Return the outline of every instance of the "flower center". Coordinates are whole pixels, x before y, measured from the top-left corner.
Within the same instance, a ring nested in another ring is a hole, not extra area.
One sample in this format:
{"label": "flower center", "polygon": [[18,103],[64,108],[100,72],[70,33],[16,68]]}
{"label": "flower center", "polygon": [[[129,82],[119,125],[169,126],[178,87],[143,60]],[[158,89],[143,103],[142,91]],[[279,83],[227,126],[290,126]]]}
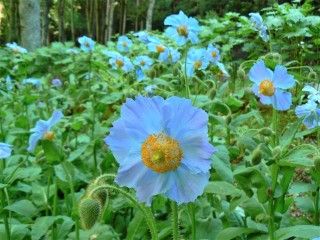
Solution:
{"label": "flower center", "polygon": [[128,47],[127,42],[122,42],[123,47],[127,47],[127,45]]}
{"label": "flower center", "polygon": [[180,36],[184,36],[187,37],[188,35],[188,31],[187,26],[184,25],[180,25],[177,29],[177,31]]}
{"label": "flower center", "polygon": [[115,62],[118,67],[121,68],[124,64],[122,60],[117,59],[116,62]]}
{"label": "flower center", "polygon": [[179,166],[183,156],[183,152],[178,142],[172,138],[163,133],[158,133],[160,134],[155,134],[151,135],[146,139],[142,145],[141,152],[142,160],[145,165],[151,169],[158,173],[164,173],[169,171],[174,170]]}
{"label": "flower center", "polygon": [[85,42],[84,45],[85,47],[89,48],[90,46],[89,42]]}
{"label": "flower center", "polygon": [[156,48],[157,52],[160,53],[164,52],[165,48],[165,47],[161,45],[157,45]]}
{"label": "flower center", "polygon": [[212,57],[215,58],[217,57],[217,53],[214,51],[212,51],[211,54]]}
{"label": "flower center", "polygon": [[202,62],[199,60],[197,61],[195,61],[194,64],[194,69],[198,69],[202,66]]}
{"label": "flower center", "polygon": [[146,65],[145,64],[145,61],[141,61],[140,64],[142,66]]}
{"label": "flower center", "polygon": [[273,84],[270,80],[266,79],[267,80],[264,80],[260,83],[259,88],[259,93],[262,94],[266,96],[273,96],[275,91],[274,85]]}
{"label": "flower center", "polygon": [[54,134],[52,131],[49,131],[45,133],[44,132],[43,139],[51,141],[53,140],[55,135]]}

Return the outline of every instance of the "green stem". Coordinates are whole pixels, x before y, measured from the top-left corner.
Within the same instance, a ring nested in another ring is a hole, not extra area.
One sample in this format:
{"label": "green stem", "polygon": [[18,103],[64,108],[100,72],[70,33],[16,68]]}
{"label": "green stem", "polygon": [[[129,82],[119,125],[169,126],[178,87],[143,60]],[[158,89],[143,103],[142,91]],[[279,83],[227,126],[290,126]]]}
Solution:
{"label": "green stem", "polygon": [[314,224],[318,226],[319,226],[319,216],[320,218],[319,209],[319,192],[320,188],[318,186],[316,190],[315,203],[315,215]]}
{"label": "green stem", "polygon": [[185,60],[184,68],[185,80],[185,96],[188,98],[190,98],[190,91],[188,78],[187,73],[187,59],[189,48],[190,47],[186,47]]}
{"label": "green stem", "polygon": [[178,207],[176,202],[172,201],[171,202],[172,218],[172,234],[173,240],[178,240],[179,238],[179,231],[178,214]]}
{"label": "green stem", "polygon": [[69,186],[71,192],[72,202],[72,218],[73,218],[75,222],[76,240],[79,240],[80,238],[80,233],[78,212],[77,205],[77,201],[75,197],[74,187],[72,178],[65,163],[65,161],[63,161],[62,164]]}
{"label": "green stem", "polygon": [[[1,190],[0,188],[0,212],[2,212],[4,216],[3,215],[3,219],[5,227],[6,240],[10,240],[11,239],[10,228],[9,223],[7,210],[4,209],[6,205],[5,202],[5,192],[3,187]],[[4,160],[1,160],[0,166],[1,174],[1,178],[3,178],[3,172],[5,164]]]}
{"label": "green stem", "polygon": [[[54,185],[54,193],[53,206],[52,215],[55,216],[57,215],[57,202],[58,198],[57,193],[57,182],[55,178]],[[56,238],[56,227],[54,223],[52,226],[52,240],[55,240]]]}
{"label": "green stem", "polygon": [[192,233],[192,238],[190,239],[195,240],[196,240],[196,223],[195,212],[195,208],[194,203],[189,203],[188,206],[191,223]]}
{"label": "green stem", "polygon": [[[158,240],[158,232],[154,218],[150,208],[148,208],[143,205],[138,203],[136,199],[129,193],[128,193],[122,189],[112,185],[106,184],[104,185],[102,185],[95,188],[94,188],[89,194],[90,197],[93,193],[102,189],[108,189],[116,191],[122,194],[129,200],[139,209],[141,210],[144,215],[148,226],[150,230],[152,240]],[[106,176],[112,176],[106,174],[99,177]]]}

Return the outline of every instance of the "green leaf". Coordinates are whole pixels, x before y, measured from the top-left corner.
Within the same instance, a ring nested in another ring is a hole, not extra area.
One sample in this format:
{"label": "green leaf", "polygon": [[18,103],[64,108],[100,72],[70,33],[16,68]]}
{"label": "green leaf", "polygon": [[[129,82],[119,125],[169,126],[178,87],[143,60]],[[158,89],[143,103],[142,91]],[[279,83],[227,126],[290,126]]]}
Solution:
{"label": "green leaf", "polygon": [[42,217],[38,217],[35,222],[32,226],[31,236],[32,240],[37,240],[39,239],[47,233],[49,229],[53,224],[55,222],[56,218],[55,216],[46,216]]}
{"label": "green leaf", "polygon": [[229,240],[234,239],[234,238],[242,235],[243,234],[249,234],[257,231],[256,229],[252,229],[243,227],[230,227],[223,230],[218,234],[217,239],[218,240]]}
{"label": "green leaf", "polygon": [[312,145],[308,144],[302,144],[294,148],[290,151],[284,156],[283,156],[281,160],[280,158],[279,165],[283,166],[296,167],[310,167],[314,166],[314,162],[313,157],[314,155],[318,154],[318,152],[317,148]]}
{"label": "green leaf", "polygon": [[279,240],[285,240],[294,237],[306,239],[311,239],[320,236],[320,228],[319,226],[307,225],[296,225],[298,226],[294,226],[278,229],[275,233],[276,239]]}
{"label": "green leaf", "polygon": [[61,153],[58,148],[54,143],[53,141],[43,140],[42,141],[42,145],[46,158],[46,160],[50,163],[56,163],[60,162],[61,158]]}
{"label": "green leaf", "polygon": [[215,181],[213,182],[209,182],[205,189],[205,192],[217,194],[225,196],[227,195],[234,196],[241,195],[243,192],[231,184],[227,182],[219,181]]}
{"label": "green leaf", "polygon": [[38,210],[31,201],[27,200],[20,200],[4,208],[8,210],[24,216],[29,217],[33,217],[38,211]]}
{"label": "green leaf", "polygon": [[216,147],[217,151],[213,157],[213,166],[220,178],[225,181],[229,182],[233,182],[233,175],[230,164],[230,160],[228,151],[226,147],[224,146],[218,146]]}

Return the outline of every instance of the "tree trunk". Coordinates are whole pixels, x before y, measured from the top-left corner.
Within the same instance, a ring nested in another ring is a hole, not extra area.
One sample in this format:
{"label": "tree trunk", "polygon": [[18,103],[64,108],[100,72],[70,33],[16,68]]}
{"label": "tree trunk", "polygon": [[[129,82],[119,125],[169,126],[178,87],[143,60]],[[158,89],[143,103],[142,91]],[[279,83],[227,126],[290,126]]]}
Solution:
{"label": "tree trunk", "polygon": [[147,31],[151,31],[152,29],[152,23],[153,11],[155,3],[155,0],[149,0],[149,4],[147,12],[146,23],[146,29]]}
{"label": "tree trunk", "polygon": [[111,0],[111,6],[109,18],[108,29],[108,41],[110,40],[112,35],[113,29],[113,24],[114,12],[115,8],[118,4],[118,2],[113,2],[113,0]]}
{"label": "tree trunk", "polygon": [[109,39],[109,34],[108,36],[109,30],[109,23],[110,13],[112,2],[112,0],[107,0],[106,5],[106,7],[105,12],[106,10],[105,19],[105,43],[107,43]]}
{"label": "tree trunk", "polygon": [[[134,27],[135,31],[138,31],[139,25],[138,27],[139,23],[139,14],[136,14],[135,19]],[[136,0],[136,9],[138,10],[140,6],[140,0]]]}
{"label": "tree trunk", "polygon": [[20,0],[19,5],[20,20],[21,30],[21,34],[22,46],[26,48],[31,51],[32,51],[41,46],[41,40],[40,13],[40,0]]}
{"label": "tree trunk", "polygon": [[91,26],[90,11],[90,0],[86,0],[86,15],[87,31],[87,35],[90,36],[91,36]]}
{"label": "tree trunk", "polygon": [[71,0],[71,22],[70,20],[71,29],[72,41],[75,42],[75,33],[74,18],[74,0]]}
{"label": "tree trunk", "polygon": [[95,37],[98,42],[99,40],[99,31],[100,33],[99,24],[99,0],[95,0],[94,3],[94,7],[95,23],[95,36],[97,37]]}
{"label": "tree trunk", "polygon": [[45,45],[49,45],[50,40],[49,39],[49,12],[52,4],[52,0],[45,0],[44,3],[43,15],[42,26],[42,44]]}
{"label": "tree trunk", "polygon": [[65,0],[59,0],[58,5],[58,22],[59,28],[58,26],[59,30],[59,41],[64,42],[65,40],[65,34],[64,17],[64,12],[65,4]]}
{"label": "tree trunk", "polygon": [[123,0],[123,8],[122,21],[122,25],[121,32],[123,36],[126,32],[126,22],[127,18],[126,20],[127,14],[127,0]]}
{"label": "tree trunk", "polygon": [[17,18],[16,11],[17,13],[16,4],[16,0],[10,0],[10,11],[9,18],[10,16],[10,21],[9,28],[10,26],[9,33],[9,40],[10,42],[14,41],[17,42],[18,38],[17,33],[18,35],[17,26]]}

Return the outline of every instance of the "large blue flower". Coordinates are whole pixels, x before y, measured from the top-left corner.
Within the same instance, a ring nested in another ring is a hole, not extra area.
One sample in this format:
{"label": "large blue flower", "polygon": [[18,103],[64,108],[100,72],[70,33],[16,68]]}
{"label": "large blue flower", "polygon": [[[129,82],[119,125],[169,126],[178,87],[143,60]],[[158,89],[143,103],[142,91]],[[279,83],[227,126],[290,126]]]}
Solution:
{"label": "large blue flower", "polygon": [[267,26],[265,25],[261,16],[259,13],[249,13],[251,23],[252,23],[255,29],[255,30],[259,32],[259,36],[263,39],[263,41],[267,42],[269,40],[269,36],[267,32]]}
{"label": "large blue flower", "polygon": [[202,48],[198,49],[194,48],[191,48],[188,53],[187,55],[186,66],[186,74],[189,78],[190,77],[194,76],[195,71],[198,70],[203,70],[207,68],[209,64],[208,58],[206,53],[206,49]]}
{"label": "large blue flower", "polygon": [[312,101],[308,101],[307,103],[296,107],[295,112],[298,118],[303,118],[303,122],[306,127],[310,129],[315,127],[320,126],[320,109],[318,108],[318,104]]}
{"label": "large blue flower", "polygon": [[48,120],[38,120],[35,127],[30,130],[31,134],[32,133],[29,139],[29,145],[27,149],[31,153],[35,148],[40,139],[45,139],[52,140],[54,136],[53,132],[50,131],[53,126],[63,117],[63,113],[61,111],[57,110],[56,110]]}
{"label": "large blue flower", "polygon": [[249,78],[254,84],[252,90],[260,99],[260,103],[267,105],[271,105],[277,110],[283,111],[289,109],[292,103],[292,97],[290,92],[284,91],[295,86],[295,81],[292,75],[289,75],[286,68],[281,65],[276,65],[274,72],[267,68],[263,60],[258,60],[249,71]]}
{"label": "large blue flower", "polygon": [[85,36],[81,36],[83,37],[78,38],[78,42],[80,43],[80,48],[85,52],[89,52],[93,51],[94,45],[95,47],[95,42],[90,38]]}
{"label": "large blue flower", "polygon": [[128,52],[129,50],[132,46],[132,41],[126,36],[121,36],[118,38],[117,47],[118,51],[123,52]]}
{"label": "large blue flower", "polygon": [[0,141],[0,159],[7,158],[11,156],[12,149],[12,145],[10,145],[5,143],[1,143]]}
{"label": "large blue flower", "polygon": [[113,69],[120,69],[127,73],[128,72],[132,71],[134,68],[134,67],[129,58],[126,57],[117,52],[113,51],[106,51],[104,52],[109,58],[110,56],[109,63]]}
{"label": "large blue flower", "polygon": [[171,47],[168,47],[163,44],[158,38],[153,37],[150,41],[147,46],[148,46],[149,51],[158,53],[159,55],[158,59],[162,62],[169,63],[175,63],[180,59],[181,55],[179,51]]}
{"label": "large blue flower", "polygon": [[30,84],[36,87],[40,87],[42,82],[41,81],[39,78],[28,78],[26,79],[25,79],[22,81],[22,85],[23,84],[25,85]]}
{"label": "large blue flower", "polygon": [[141,32],[137,32],[133,34],[134,36],[138,37],[139,41],[140,41],[145,44],[148,44],[153,37],[148,34],[148,33],[144,31],[139,31]]}
{"label": "large blue flower", "polygon": [[178,14],[174,14],[167,17],[164,21],[164,25],[166,25],[170,26],[165,30],[165,34],[169,37],[176,41],[179,46],[181,46],[187,43],[187,41],[192,41],[190,42],[195,43],[199,42],[198,35],[200,31],[200,27],[198,21],[194,18],[186,16],[181,10]]}
{"label": "large blue flower", "polygon": [[116,181],[119,185],[135,188],[137,193],[137,197],[140,201],[145,202],[150,205],[153,196],[160,194],[164,195],[180,204],[194,201],[198,196],[202,194],[210,176],[209,171],[211,167],[211,157],[214,151],[213,147],[208,141],[207,129],[208,121],[208,116],[206,112],[202,110],[192,106],[191,100],[177,97],[172,97],[165,100],[159,96],[151,97],[152,98],[139,96],[134,100],[129,98],[121,109],[121,117],[113,123],[113,127],[110,130],[110,135],[106,137],[105,141],[112,151],[120,166],[117,174]]}
{"label": "large blue flower", "polygon": [[13,42],[11,43],[7,43],[6,46],[7,47],[11,49],[14,53],[27,53],[27,49],[24,48],[18,45],[16,44],[18,43]]}

